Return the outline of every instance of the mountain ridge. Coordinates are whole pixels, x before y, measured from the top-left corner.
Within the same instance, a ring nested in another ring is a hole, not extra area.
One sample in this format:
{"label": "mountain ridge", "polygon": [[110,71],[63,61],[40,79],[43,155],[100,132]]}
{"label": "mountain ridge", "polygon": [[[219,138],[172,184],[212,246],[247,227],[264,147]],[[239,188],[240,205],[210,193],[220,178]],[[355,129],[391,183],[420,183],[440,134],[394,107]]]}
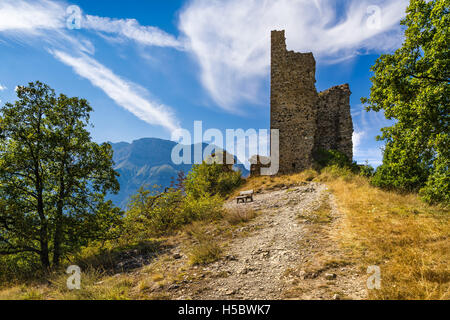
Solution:
{"label": "mountain ridge", "polygon": [[[169,186],[172,181],[176,180],[179,172],[182,171],[186,174],[192,169],[192,164],[183,164],[177,165],[172,162],[171,156],[173,148],[178,144],[172,141],[158,138],[142,138],[130,142],[120,142],[116,143],[108,142],[112,147],[113,153],[114,168],[120,175],[118,179],[121,188],[117,195],[109,195],[108,199],[113,201],[114,204],[125,209],[132,195],[136,194],[141,187],[150,188],[157,185],[161,190]],[[241,171],[244,176],[248,175],[248,171],[241,163],[234,167]],[[190,145],[191,149],[191,154],[194,154],[195,145]],[[202,153],[208,145],[202,142]]]}

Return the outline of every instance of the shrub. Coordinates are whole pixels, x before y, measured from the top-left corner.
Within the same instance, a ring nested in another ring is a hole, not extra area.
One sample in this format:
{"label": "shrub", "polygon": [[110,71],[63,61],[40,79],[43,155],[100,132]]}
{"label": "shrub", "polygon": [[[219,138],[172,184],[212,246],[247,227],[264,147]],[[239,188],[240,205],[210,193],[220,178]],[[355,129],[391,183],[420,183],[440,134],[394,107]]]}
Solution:
{"label": "shrub", "polygon": [[428,180],[424,187],[420,190],[420,194],[423,200],[428,203],[432,204],[441,203],[448,206],[450,203],[450,175],[448,170],[449,164],[442,161],[435,164],[435,169],[432,174],[428,178]]}
{"label": "shrub", "polygon": [[131,200],[125,220],[126,231],[125,237],[129,237],[134,242],[139,241],[143,241],[151,237],[164,235],[194,221],[205,220],[214,220],[222,217],[222,211],[223,199],[218,195],[211,196],[203,194],[196,198],[190,195],[186,195],[180,190],[170,188],[164,192],[150,191],[142,189]]}
{"label": "shrub", "polygon": [[359,175],[368,178],[372,178],[375,172],[375,169],[371,166],[367,163],[367,160],[365,165],[360,165],[359,168]]}
{"label": "shrub", "polygon": [[426,175],[419,172],[422,170],[414,170],[412,169],[408,172],[404,172],[400,165],[384,164],[378,167],[371,181],[372,185],[381,188],[390,190],[394,189],[399,191],[414,192],[419,191],[421,185],[423,185],[426,180]]}
{"label": "shrub", "polygon": [[314,157],[317,164],[322,168],[330,166],[337,166],[342,168],[347,167],[353,170],[357,168],[356,164],[351,162],[345,154],[336,150],[327,150],[321,149],[315,153]]}
{"label": "shrub", "polygon": [[197,164],[185,179],[179,179],[177,188],[169,188],[162,192],[157,191],[158,187],[151,191],[141,188],[131,201],[125,219],[125,232],[122,239],[126,241],[135,242],[143,241],[156,236],[162,236],[174,231],[182,226],[195,221],[210,221],[222,218],[223,214],[223,197],[229,194],[242,183],[241,173],[237,172],[224,170],[223,164]]}
{"label": "shrub", "polygon": [[37,256],[29,253],[19,253],[17,254],[4,256],[0,256],[0,285],[11,283],[18,281],[25,281],[37,277],[41,276],[45,273],[41,270],[40,261]]}
{"label": "shrub", "polygon": [[181,191],[173,189],[169,189],[164,192],[151,191],[141,188],[136,195],[132,197],[125,219],[125,226],[128,234],[140,241],[150,237],[164,234],[177,228],[183,221],[182,209],[183,195]]}
{"label": "shrub", "polygon": [[243,180],[239,171],[228,171],[224,170],[224,165],[214,163],[209,165],[205,162],[199,165],[194,165],[191,171],[187,176],[185,182],[186,195],[196,198],[200,198],[206,195],[219,195],[223,197],[228,196],[231,192],[242,184]]}
{"label": "shrub", "polygon": [[[446,154],[442,153],[436,158],[431,166],[427,166],[413,159],[409,161],[415,164],[406,163],[403,159],[399,159],[391,149],[389,153],[385,151],[383,163],[376,171],[371,181],[372,185],[385,189],[397,190],[403,192],[418,192],[424,201],[430,204],[435,204],[442,203],[444,206],[450,204],[450,189],[449,158],[448,151]],[[409,170],[405,170],[405,167],[409,167]]]}
{"label": "shrub", "polygon": [[222,211],[223,199],[219,195],[211,196],[204,196],[204,195],[199,198],[195,198],[191,196],[186,196],[183,204],[182,215],[182,224],[187,224],[193,221],[206,220],[211,220],[220,219],[222,216]]}

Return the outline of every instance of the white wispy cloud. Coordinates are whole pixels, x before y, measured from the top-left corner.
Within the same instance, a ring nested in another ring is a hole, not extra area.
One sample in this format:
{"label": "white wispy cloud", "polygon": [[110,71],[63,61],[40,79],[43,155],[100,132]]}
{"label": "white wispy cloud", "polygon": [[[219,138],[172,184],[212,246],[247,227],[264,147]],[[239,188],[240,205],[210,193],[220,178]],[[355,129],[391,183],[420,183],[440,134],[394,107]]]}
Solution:
{"label": "white wispy cloud", "polygon": [[65,11],[61,3],[47,0],[26,1],[22,0],[2,0],[0,3],[0,31],[15,31],[32,33],[36,33],[43,30],[64,28]]}
{"label": "white wispy cloud", "polygon": [[377,167],[382,164],[383,155],[382,148],[380,147],[378,148],[359,148],[357,152],[357,153],[354,154],[354,158],[357,163],[361,164],[365,164],[366,161],[371,165],[374,167]]}
{"label": "white wispy cloud", "polygon": [[106,17],[102,17],[86,15],[83,20],[82,26],[87,29],[110,34],[113,34],[122,38],[133,40],[143,45],[175,48],[180,50],[184,50],[185,46],[183,42],[180,40],[158,28],[153,26],[141,26],[138,21],[134,19],[113,19]]}
{"label": "white wispy cloud", "polygon": [[365,135],[367,133],[360,131],[355,131],[353,134],[353,154],[359,154],[359,150],[361,145],[362,139]]}
{"label": "white wispy cloud", "polygon": [[382,164],[382,157],[381,142],[377,143],[380,147],[373,147],[377,136],[380,135],[381,128],[391,126],[394,121],[386,120],[382,112],[366,112],[363,105],[357,105],[352,108],[352,115],[355,128],[355,131],[353,135],[353,150],[354,158],[358,163],[363,164],[367,161],[373,166],[376,167]]}
{"label": "white wispy cloud", "polygon": [[368,148],[367,145],[371,145],[372,143],[367,144],[367,141],[364,141],[365,139],[370,138],[367,131],[355,131],[353,135],[353,157],[358,163],[363,164],[367,161],[372,166],[376,167],[382,164],[382,152],[381,148],[374,148],[372,147]]}
{"label": "white wispy cloud", "polygon": [[[0,0],[0,32],[8,32],[18,37],[31,34],[32,36],[43,35],[48,31],[57,31],[62,32],[67,31],[67,26],[66,21],[68,17],[67,9],[69,4],[62,1],[38,0]],[[86,30],[90,30],[98,32],[111,34],[122,39],[129,39],[141,44],[149,46],[172,47],[180,50],[184,49],[184,43],[180,40],[158,28],[153,26],[142,26],[136,19],[114,19],[107,17],[103,17],[88,15],[82,15],[81,20],[81,27]]]}
{"label": "white wispy cloud", "polygon": [[0,91],[3,91],[7,89],[6,87],[0,84]]}
{"label": "white wispy cloud", "polygon": [[178,128],[178,122],[169,107],[146,98],[141,93],[146,91],[133,83],[125,80],[116,75],[109,69],[92,58],[83,54],[77,57],[75,57],[63,52],[55,50],[51,52],[56,58],[65,64],[72,67],[76,73],[82,77],[87,79],[95,86],[101,89],[112,99],[119,105],[123,107],[141,119],[152,125],[160,125],[171,131]]}
{"label": "white wispy cloud", "polygon": [[[261,97],[265,96],[260,88],[267,83],[270,65],[270,31],[276,29],[286,29],[288,49],[304,52],[313,52],[320,63],[327,62],[331,63],[346,59],[362,52],[384,52],[395,48],[400,44],[402,37],[399,21],[403,16],[408,0],[346,0],[344,11],[332,0],[224,0],[220,1],[202,0],[192,0],[183,8],[179,18],[179,30],[183,36],[177,37],[167,33],[157,27],[140,25],[138,21],[133,19],[116,19],[87,15],[83,16],[81,27],[116,41],[127,39],[142,45],[168,47],[190,52],[198,61],[202,85],[217,104],[228,111],[237,113],[242,111],[243,102],[265,104]],[[70,4],[62,1],[36,0],[0,0],[0,33],[17,39],[42,45],[41,41],[45,42],[48,48],[61,52],[82,52],[91,54],[95,53],[95,47],[91,41],[75,32],[69,32],[66,28],[66,8]],[[368,8],[375,3],[380,7],[381,11],[379,28],[371,28],[368,22]]]}
{"label": "white wispy cloud", "polygon": [[379,29],[368,23],[368,8],[375,3],[368,0],[350,0],[345,3],[345,14],[338,13],[335,0],[226,0],[222,1],[192,0],[180,15],[179,29],[185,34],[190,49],[197,59],[201,69],[201,81],[215,102],[225,109],[236,112],[238,103],[245,101],[255,102],[255,97],[262,96],[259,90],[263,80],[267,78],[270,65],[270,30],[286,29],[288,50],[313,52],[320,61],[336,62],[366,51],[378,52],[391,50],[400,44],[402,39],[399,25],[399,21],[404,15],[408,0],[380,0],[376,2],[381,9]]}
{"label": "white wispy cloud", "polygon": [[[142,120],[153,125],[159,125],[169,130],[175,130],[178,126],[178,121],[169,107],[149,98],[150,94],[133,82],[124,79],[117,75],[100,63],[87,55],[95,53],[95,46],[91,41],[66,28],[66,8],[70,5],[61,1],[37,0],[0,0],[0,34],[19,42],[46,48],[56,58],[65,64],[71,66],[76,73],[87,79],[95,86],[101,89],[120,106],[129,111]],[[116,20],[105,18],[85,16],[83,27],[100,32],[114,33],[118,36],[126,37],[147,45],[181,47],[180,43],[172,36],[156,28],[140,26],[135,20]]]}

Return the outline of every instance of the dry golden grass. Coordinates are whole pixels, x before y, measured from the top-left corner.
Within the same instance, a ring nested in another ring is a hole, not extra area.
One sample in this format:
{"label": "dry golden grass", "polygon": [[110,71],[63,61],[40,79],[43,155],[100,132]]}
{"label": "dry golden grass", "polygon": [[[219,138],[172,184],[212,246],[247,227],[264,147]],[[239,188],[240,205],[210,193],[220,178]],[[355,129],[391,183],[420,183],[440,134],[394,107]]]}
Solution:
{"label": "dry golden grass", "polygon": [[192,248],[189,260],[192,265],[205,265],[216,261],[221,258],[222,250],[220,246],[214,241],[210,240],[211,241],[204,241],[200,243],[196,246]]}
{"label": "dry golden grass", "polygon": [[131,290],[135,285],[135,280],[131,277],[124,275],[113,277],[107,277],[93,270],[82,273],[81,290],[71,290],[67,289],[66,282],[68,277],[65,273],[55,274],[48,279],[48,284],[25,284],[0,291],[0,300],[122,300],[129,299]]}
{"label": "dry golden grass", "polygon": [[189,262],[192,265],[205,265],[216,261],[220,259],[222,254],[222,248],[218,241],[214,237],[212,233],[206,233],[205,227],[198,223],[196,223],[187,228],[185,231],[192,239],[195,243],[190,247]]}
{"label": "dry golden grass", "polygon": [[[272,177],[259,177],[249,178],[244,186],[233,195],[237,195],[239,191],[252,189],[256,191],[271,190],[281,187],[298,185],[306,181],[316,181],[325,183],[336,197],[339,209],[344,213],[343,220],[335,234],[336,239],[350,254],[349,262],[358,264],[364,273],[369,265],[377,265],[381,268],[382,286],[380,290],[369,290],[369,299],[450,299],[450,270],[448,266],[450,261],[450,213],[448,209],[423,203],[416,194],[402,194],[382,190],[371,186],[367,179],[353,174],[350,170],[340,169],[336,170],[324,170],[319,174],[313,170],[308,170],[298,174]],[[320,208],[314,214],[318,221],[327,222],[328,208]]]}
{"label": "dry golden grass", "polygon": [[356,176],[346,175],[342,178],[331,177],[326,171],[318,180],[324,180],[336,197],[338,202],[339,209],[344,212],[344,219],[342,227],[337,234],[345,248],[350,249],[354,259],[359,262],[362,269],[370,265],[377,265],[381,268],[382,286],[381,290],[370,290],[369,299],[450,299],[450,274],[448,266],[450,259],[450,234],[449,213],[448,209],[426,205],[414,194],[405,195],[381,190],[370,186],[366,179]]}
{"label": "dry golden grass", "polygon": [[[334,234],[337,241],[349,255],[343,263],[357,264],[364,273],[369,265],[378,265],[381,269],[382,285],[381,290],[369,290],[369,299],[450,299],[450,272],[448,266],[450,259],[450,213],[448,209],[426,205],[414,194],[405,195],[384,191],[370,186],[366,179],[356,176],[345,170],[340,172],[326,171],[320,174],[312,170],[308,170],[299,174],[273,177],[260,177],[250,178],[235,194],[243,190],[274,190],[281,187],[290,187],[314,180],[327,184],[337,200],[339,209],[343,214],[342,220]],[[162,260],[144,268],[138,276],[123,274],[112,276],[93,270],[83,273],[82,290],[70,291],[66,288],[67,275],[63,273],[53,275],[48,281],[20,284],[0,290],[0,300],[9,299],[87,300],[94,299],[164,299],[171,298],[163,291],[154,289],[180,280],[183,275],[183,270],[166,270],[173,262]],[[207,263],[219,259],[224,242],[230,235],[230,231],[233,227],[231,221],[227,225],[219,222],[205,223],[197,223],[187,226],[178,240],[184,243],[191,253],[189,262],[195,264]],[[327,222],[329,210],[326,206],[318,209],[315,213],[320,221]],[[204,238],[207,230],[216,241]],[[330,226],[318,223],[312,226]]]}
{"label": "dry golden grass", "polygon": [[311,223],[320,224],[327,224],[331,222],[332,220],[331,212],[331,208],[329,200],[329,194],[325,193],[321,198],[319,201],[319,205],[316,209],[311,212],[308,212],[304,214],[299,214],[299,218],[303,219]]}
{"label": "dry golden grass", "polygon": [[253,219],[257,216],[257,213],[253,210],[248,208],[240,207],[236,207],[225,210],[224,218],[229,224],[233,225],[237,225],[239,224],[248,222]]}
{"label": "dry golden grass", "polygon": [[310,169],[297,174],[288,175],[272,176],[274,177],[268,176],[251,177],[247,179],[244,185],[233,193],[230,197],[231,198],[238,196],[241,191],[248,190],[253,190],[257,192],[265,190],[275,190],[284,187],[291,187],[296,186],[302,183],[313,181],[319,174],[314,170]]}

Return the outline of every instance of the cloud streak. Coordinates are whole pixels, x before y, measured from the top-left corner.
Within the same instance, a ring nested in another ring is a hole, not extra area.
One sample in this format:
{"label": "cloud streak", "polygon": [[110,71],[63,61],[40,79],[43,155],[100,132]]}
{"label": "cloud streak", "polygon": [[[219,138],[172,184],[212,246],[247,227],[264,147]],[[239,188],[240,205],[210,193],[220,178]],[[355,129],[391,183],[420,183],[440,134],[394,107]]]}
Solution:
{"label": "cloud streak", "polygon": [[408,0],[383,0],[377,1],[381,9],[379,28],[375,28],[368,23],[368,9],[374,1],[350,0],[346,2],[345,14],[338,13],[335,0],[312,1],[308,0],[226,0],[222,1],[192,0],[180,15],[179,27],[186,37],[190,48],[201,68],[201,81],[215,102],[227,111],[238,112],[238,104],[244,102],[256,102],[255,97],[263,96],[260,91],[263,81],[267,79],[270,66],[270,31],[276,29],[285,29],[287,33],[287,42],[289,50],[314,53],[321,62],[336,62],[353,56],[361,52],[378,52],[391,50],[401,43],[401,34],[398,22],[404,15]]}
{"label": "cloud streak", "polygon": [[149,46],[170,47],[180,50],[185,50],[185,44],[180,40],[156,27],[150,26],[141,26],[138,21],[134,19],[111,19],[111,18],[86,15],[84,18],[82,26],[87,29],[103,33],[114,34],[122,38],[129,39],[134,41],[140,44]]}
{"label": "cloud streak", "polygon": [[[381,10],[379,28],[369,26],[369,7],[374,4],[373,0],[348,0],[337,5],[335,0],[224,0],[220,1],[204,0],[190,0],[181,12],[178,26],[182,36],[176,37],[156,27],[140,25],[136,19],[116,19],[83,14],[82,27],[114,41],[130,40],[140,45],[165,47],[188,52],[198,61],[200,81],[209,95],[218,106],[232,113],[242,113],[244,104],[250,103],[265,105],[263,99],[266,95],[262,90],[267,83],[270,65],[270,31],[276,29],[286,29],[288,49],[303,52],[312,51],[321,63],[333,63],[367,52],[385,52],[398,47],[403,38],[398,21],[403,17],[408,0],[375,0]],[[0,0],[0,33],[42,46],[42,39],[53,52],[79,52],[84,62],[94,69],[98,67],[83,54],[94,54],[95,46],[80,34],[66,30],[67,3],[60,1],[38,0]],[[153,112],[163,111],[161,118],[170,118],[164,106],[155,109],[155,103],[150,102]],[[125,109],[133,110],[148,122],[148,118],[127,102]],[[96,86],[101,87],[100,79],[96,79]],[[122,101],[116,96],[115,101]]]}
{"label": "cloud streak", "polygon": [[[136,84],[121,78],[99,62],[87,55],[95,53],[95,48],[92,42],[74,32],[70,32],[66,27],[66,9],[68,5],[63,2],[43,0],[30,1],[20,0],[0,0],[0,34],[24,43],[41,47],[44,43],[52,55],[60,61],[69,66],[80,76],[89,80],[94,86],[99,88],[118,104],[142,120],[152,125],[159,125],[171,131],[179,127],[178,122],[170,107],[157,102],[155,99],[146,98],[151,95]],[[117,20],[106,18],[87,16],[83,27],[100,32],[114,33],[119,36],[129,38],[146,45],[181,48],[181,44],[178,40],[157,28],[140,26],[136,20]],[[66,52],[76,52],[70,55]],[[0,85],[0,91],[4,88]]]}
{"label": "cloud streak", "polygon": [[64,52],[55,50],[51,52],[56,58],[65,64],[73,68],[76,73],[82,77],[87,79],[95,86],[101,89],[113,100],[118,104],[136,116],[149,124],[162,126],[171,131],[176,130],[179,126],[175,117],[167,106],[145,98],[139,91],[145,91],[137,85],[131,82],[125,80],[116,75],[110,70],[95,60],[83,54],[77,57],[72,56]]}
{"label": "cloud streak", "polygon": [[380,166],[382,164],[383,152],[381,147],[377,147],[379,148],[362,148],[358,149],[358,152],[354,154],[354,159],[357,163],[361,164],[365,164],[366,160],[371,166],[376,167]]}
{"label": "cloud streak", "polygon": [[46,0],[31,1],[15,0],[2,0],[0,3],[0,32],[5,31],[11,31],[33,33],[35,34],[43,30],[64,28],[64,21],[65,11],[62,5],[59,3]]}
{"label": "cloud streak", "polygon": [[353,153],[358,155],[362,140],[362,139],[365,135],[365,132],[361,131],[355,131],[353,134]]}
{"label": "cloud streak", "polygon": [[[40,0],[26,1],[28,0],[0,0],[0,32],[6,32],[25,35],[44,35],[43,32],[48,31],[55,31],[64,32],[66,29],[66,20],[68,16],[66,10],[69,5],[63,2],[58,1]],[[140,25],[138,21],[134,19],[117,19],[88,15],[82,15],[81,28],[101,33],[113,34],[122,39],[129,39],[141,44],[149,46],[172,47],[182,51],[186,48],[182,41],[156,27]]]}

